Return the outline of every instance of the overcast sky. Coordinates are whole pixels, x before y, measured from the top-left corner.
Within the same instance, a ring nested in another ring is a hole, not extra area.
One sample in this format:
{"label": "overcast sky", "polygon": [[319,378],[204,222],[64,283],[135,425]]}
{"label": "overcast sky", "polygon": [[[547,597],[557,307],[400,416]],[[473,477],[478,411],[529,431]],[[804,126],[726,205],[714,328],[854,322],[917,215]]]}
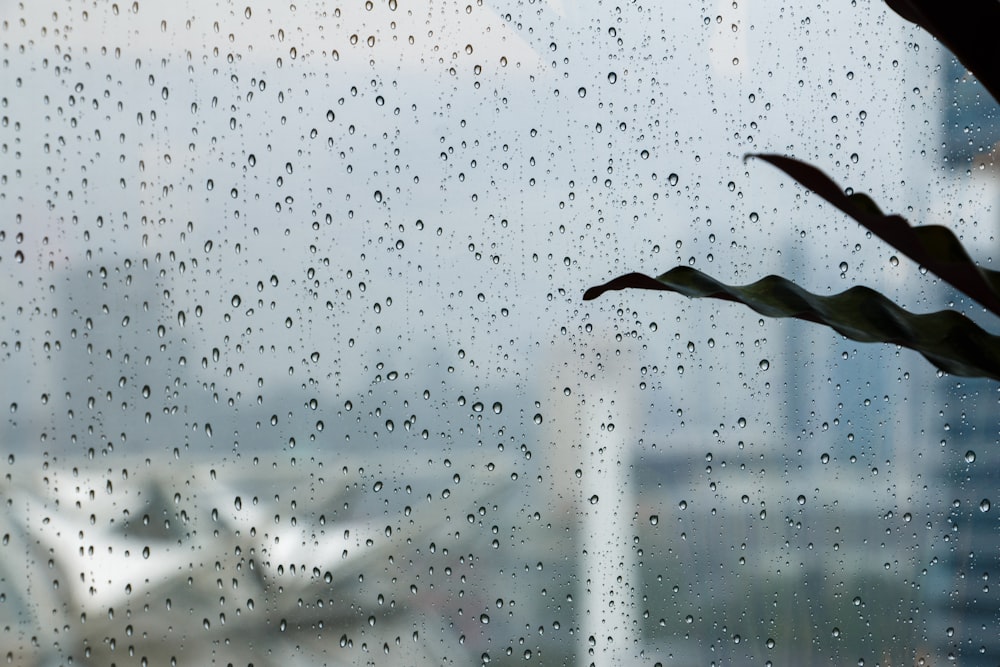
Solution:
{"label": "overcast sky", "polygon": [[[199,359],[214,347],[244,360],[244,372],[219,382],[248,391],[260,376],[281,377],[316,351],[325,351],[323,367],[308,372],[330,396],[394,369],[418,378],[428,360],[447,359],[470,374],[470,384],[515,384],[534,396],[563,385],[547,370],[555,359],[573,359],[572,382],[611,373],[638,387],[640,367],[661,369],[662,405],[681,405],[694,368],[712,385],[740,376],[744,387],[731,401],[755,405],[782,368],[785,331],[737,308],[694,303],[673,295],[615,294],[585,305],[580,298],[585,287],[632,269],[655,273],[688,263],[730,282],[749,282],[769,273],[787,273],[815,291],[831,292],[865,281],[892,293],[915,268],[904,262],[891,268],[886,248],[764,164],[742,162],[746,152],[775,151],[814,161],[839,182],[869,191],[888,210],[929,210],[924,194],[933,177],[912,156],[936,146],[939,53],[931,41],[875,2],[837,8],[793,5],[778,9],[724,1],[707,8],[598,2],[477,3],[450,3],[328,3],[151,3],[83,4],[2,2],[3,205],[9,219],[2,255],[3,291],[9,329],[34,342],[28,355],[6,361],[29,373],[47,331],[79,328],[87,316],[121,321],[119,292],[147,259],[166,337]],[[76,276],[105,267],[110,291],[96,297]],[[628,361],[612,372],[607,360],[617,349]],[[771,359],[771,376],[759,370],[763,358]],[[697,400],[688,411],[712,410]]]}

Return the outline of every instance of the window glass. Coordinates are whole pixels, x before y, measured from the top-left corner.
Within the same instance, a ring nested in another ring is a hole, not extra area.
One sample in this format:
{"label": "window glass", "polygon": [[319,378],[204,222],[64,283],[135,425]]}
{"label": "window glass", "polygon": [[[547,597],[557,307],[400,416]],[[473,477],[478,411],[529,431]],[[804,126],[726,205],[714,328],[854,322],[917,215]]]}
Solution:
{"label": "window glass", "polygon": [[274,665],[353,664],[996,664],[998,659],[997,384],[946,375],[908,348],[854,342],[818,325],[765,318],[736,304],[631,289],[583,302],[584,289],[632,270],[654,275],[683,264],[735,285],[779,273],[820,294],[869,284],[915,312],[955,308],[989,325],[979,306],[964,300],[816,196],[747,152],[799,157],[914,222],[948,224],[984,264],[997,247],[996,104],[932,38],[879,4],[786,5],[464,0],[457,2],[0,2],[0,448],[5,464],[0,489],[0,649],[8,664]]}

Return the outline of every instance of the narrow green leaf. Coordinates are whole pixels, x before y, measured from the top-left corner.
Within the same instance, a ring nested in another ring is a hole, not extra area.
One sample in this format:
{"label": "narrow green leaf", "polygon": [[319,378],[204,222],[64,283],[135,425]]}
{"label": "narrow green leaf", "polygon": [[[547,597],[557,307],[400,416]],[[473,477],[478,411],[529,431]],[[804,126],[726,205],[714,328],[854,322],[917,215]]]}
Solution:
{"label": "narrow green leaf", "polygon": [[860,193],[848,195],[820,169],[790,157],[774,154],[751,154],[747,156],[766,161],[789,175],[801,185],[810,189],[905,255],[980,303],[996,315],[1000,317],[1000,272],[983,269],[975,265],[957,237],[948,228],[937,225],[913,226],[899,215],[884,215],[867,195]]}
{"label": "narrow green leaf", "polygon": [[692,268],[679,266],[655,278],[638,273],[627,274],[585,291],[584,300],[596,299],[607,291],[633,288],[676,292],[692,298],[713,298],[741,303],[768,317],[789,317],[823,324],[854,341],[897,344],[917,351],[943,371],[960,376],[1000,379],[1000,336],[992,335],[961,314],[950,310],[926,314],[910,313],[871,288],[857,286],[832,296],[815,295],[783,277],[771,275],[747,286],[730,286]]}

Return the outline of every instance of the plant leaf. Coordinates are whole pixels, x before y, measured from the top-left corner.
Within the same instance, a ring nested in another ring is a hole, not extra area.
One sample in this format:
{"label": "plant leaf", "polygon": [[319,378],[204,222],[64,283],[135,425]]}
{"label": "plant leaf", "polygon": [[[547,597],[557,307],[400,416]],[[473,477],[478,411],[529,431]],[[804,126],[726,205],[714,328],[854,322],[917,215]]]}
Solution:
{"label": "plant leaf", "polygon": [[995,100],[1000,101],[1000,59],[997,52],[997,34],[1000,29],[1000,3],[995,0],[952,0],[946,3],[939,0],[886,0],[889,7],[903,18],[918,25],[930,33],[955,55],[992,95]]}
{"label": "plant leaf", "polygon": [[961,314],[950,310],[926,314],[914,314],[903,309],[875,290],[860,285],[831,296],[815,295],[783,277],[771,275],[747,286],[728,286],[690,267],[679,266],[655,278],[639,273],[627,274],[585,291],[584,300],[595,299],[608,291],[632,288],[671,291],[695,298],[714,298],[741,303],[768,317],[788,317],[825,324],[844,336],[857,341],[891,343],[914,349],[943,371],[960,376],[1000,379],[1000,336],[992,335]]}
{"label": "plant leaf", "polygon": [[900,215],[883,215],[869,196],[859,193],[848,195],[822,171],[807,163],[785,156],[774,154],[751,154],[747,156],[766,161],[789,175],[801,185],[808,188],[861,224],[884,241],[987,308],[1000,317],[1000,272],[979,268],[972,260],[957,237],[946,227],[935,225],[913,226]]}

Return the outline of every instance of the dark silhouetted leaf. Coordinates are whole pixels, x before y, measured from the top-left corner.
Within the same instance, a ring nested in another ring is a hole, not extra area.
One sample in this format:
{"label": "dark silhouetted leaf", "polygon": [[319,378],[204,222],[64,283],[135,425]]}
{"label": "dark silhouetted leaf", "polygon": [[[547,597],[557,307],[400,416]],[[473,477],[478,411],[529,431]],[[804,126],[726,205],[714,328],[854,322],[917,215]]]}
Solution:
{"label": "dark silhouetted leaf", "polygon": [[880,238],[916,262],[983,305],[1000,317],[1000,272],[978,268],[971,259],[956,236],[948,228],[938,225],[912,226],[900,215],[884,215],[869,197],[860,193],[848,195],[831,179],[818,168],[793,158],[774,154],[752,154],[747,156],[763,160],[775,166],[844,212]]}
{"label": "dark silhouetted leaf", "polygon": [[708,297],[741,303],[768,317],[789,317],[825,324],[846,337],[862,342],[894,343],[917,351],[942,370],[955,375],[971,377],[985,377],[1000,380],[1000,338],[985,331],[963,315],[954,311],[943,311],[927,314],[911,314],[871,288],[858,286],[833,296],[822,296],[811,293],[785,278],[771,275],[747,286],[728,286],[692,268],[680,266],[654,278],[636,272],[621,276],[585,292],[583,300],[593,300],[608,291],[632,288],[671,291],[691,297]]}
{"label": "dark silhouetted leaf", "polygon": [[889,7],[903,18],[918,25],[930,33],[952,52],[967,69],[977,78],[996,100],[1000,101],[1000,56],[997,51],[997,36],[1000,31],[1000,3],[995,0],[952,0],[946,3],[939,0],[886,0]]}

